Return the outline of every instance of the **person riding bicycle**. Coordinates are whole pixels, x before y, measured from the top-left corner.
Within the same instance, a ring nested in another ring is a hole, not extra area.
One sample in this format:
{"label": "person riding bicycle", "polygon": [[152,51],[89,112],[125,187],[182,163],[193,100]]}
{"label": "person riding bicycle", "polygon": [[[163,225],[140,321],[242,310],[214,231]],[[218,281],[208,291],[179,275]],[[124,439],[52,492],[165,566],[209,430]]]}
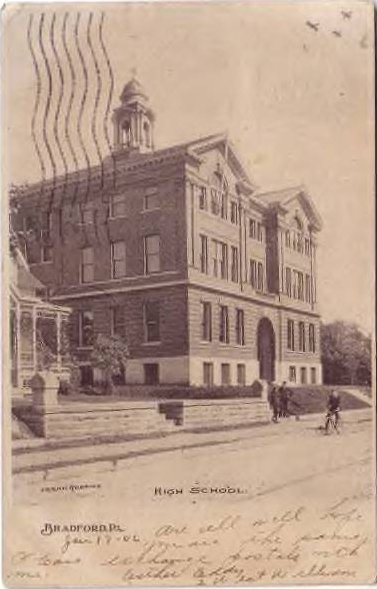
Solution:
{"label": "person riding bicycle", "polygon": [[339,434],[338,426],[340,409],[340,397],[338,392],[335,390],[330,392],[328,399],[327,407],[326,422],[325,427],[326,433],[328,433],[330,422],[334,419],[334,426]]}

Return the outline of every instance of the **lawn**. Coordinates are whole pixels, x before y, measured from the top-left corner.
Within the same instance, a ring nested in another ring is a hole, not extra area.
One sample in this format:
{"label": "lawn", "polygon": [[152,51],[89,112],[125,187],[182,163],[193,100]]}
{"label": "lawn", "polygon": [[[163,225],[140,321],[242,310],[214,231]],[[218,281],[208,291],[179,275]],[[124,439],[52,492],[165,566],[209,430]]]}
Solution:
{"label": "lawn", "polygon": [[344,390],[340,387],[320,386],[313,387],[296,387],[291,389],[293,393],[292,397],[293,405],[292,410],[295,410],[295,401],[299,406],[296,411],[300,414],[319,413],[326,411],[327,401],[329,392],[335,388],[340,394],[341,409],[343,410],[367,408],[371,406],[367,403],[354,396],[349,392]]}

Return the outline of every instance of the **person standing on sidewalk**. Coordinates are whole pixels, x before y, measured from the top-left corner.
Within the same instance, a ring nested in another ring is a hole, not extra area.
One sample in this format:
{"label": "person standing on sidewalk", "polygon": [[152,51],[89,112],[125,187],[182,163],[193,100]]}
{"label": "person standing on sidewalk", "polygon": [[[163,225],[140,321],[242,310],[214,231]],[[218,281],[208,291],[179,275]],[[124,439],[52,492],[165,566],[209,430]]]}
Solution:
{"label": "person standing on sidewalk", "polygon": [[278,394],[279,392],[280,408],[280,416],[283,417],[288,417],[290,414],[288,405],[291,397],[292,395],[292,391],[286,387],[286,381],[284,381],[279,389]]}
{"label": "person standing on sidewalk", "polygon": [[278,418],[280,410],[280,406],[279,393],[276,383],[269,383],[269,386],[268,399],[273,415],[272,420],[274,423],[278,423]]}

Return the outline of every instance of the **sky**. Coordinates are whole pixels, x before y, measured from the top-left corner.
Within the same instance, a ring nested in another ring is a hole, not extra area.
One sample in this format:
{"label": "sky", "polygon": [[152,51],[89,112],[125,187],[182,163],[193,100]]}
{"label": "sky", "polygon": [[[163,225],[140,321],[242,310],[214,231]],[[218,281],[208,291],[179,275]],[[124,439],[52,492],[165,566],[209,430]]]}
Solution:
{"label": "sky", "polygon": [[[227,131],[254,183],[263,191],[304,184],[315,203],[325,224],[319,238],[318,265],[318,294],[320,310],[325,321],[340,319],[357,322],[365,331],[372,332],[374,323],[374,156],[373,5],[365,2],[279,1],[264,0],[259,2],[143,3],[109,5],[104,6],[103,38],[113,72],[114,86],[111,110],[119,105],[119,95],[134,70],[147,92],[156,117],[155,144],[160,148],[217,132]],[[69,79],[69,66],[63,46],[62,27],[67,6],[12,6],[5,14],[5,34],[3,38],[3,151],[6,183],[32,182],[40,179],[41,171],[32,138],[31,125],[36,98],[37,78],[27,40],[29,19],[32,11],[31,38],[41,77],[40,107],[35,118],[36,135],[43,153],[42,128],[48,84],[38,37],[40,14],[45,13],[42,38],[49,62],[55,64],[48,36],[55,11],[54,38],[65,81]],[[70,5],[66,25],[66,39],[74,66],[77,91],[73,101],[69,128],[78,146],[77,130],[74,123],[80,110],[84,76],[75,39],[75,25],[88,74],[87,106],[82,115],[82,135],[91,160],[95,163],[97,153],[92,139],[93,113],[98,81],[86,34],[91,11],[91,39],[97,58],[101,82],[95,126],[101,153],[108,152],[102,124],[106,111],[110,78],[99,42],[100,9],[90,5]],[[46,123],[47,131],[52,138],[60,78],[56,64],[51,73],[52,97]],[[65,83],[57,125],[58,135],[64,140],[64,117],[69,101],[69,84]],[[74,163],[65,145],[66,157],[70,170]],[[52,171],[45,151],[46,174]],[[79,163],[84,164],[83,154],[78,154]]]}

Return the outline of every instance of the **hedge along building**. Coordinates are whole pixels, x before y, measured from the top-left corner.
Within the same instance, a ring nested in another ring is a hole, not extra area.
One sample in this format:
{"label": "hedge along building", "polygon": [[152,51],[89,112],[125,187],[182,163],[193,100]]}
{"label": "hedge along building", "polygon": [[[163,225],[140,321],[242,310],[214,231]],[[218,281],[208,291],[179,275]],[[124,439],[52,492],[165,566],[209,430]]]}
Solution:
{"label": "hedge along building", "polygon": [[123,89],[120,106],[113,113],[114,141],[112,152],[100,165],[45,184],[42,193],[40,185],[28,186],[22,197],[17,221],[23,228],[37,227],[37,238],[29,239],[25,245],[28,261],[34,274],[49,287],[52,301],[72,307],[71,335],[81,366],[83,382],[94,379],[89,359],[94,336],[99,333],[120,335],[129,343],[130,355],[124,376],[126,383],[213,385],[248,385],[257,378],[289,381],[293,383],[321,383],[321,376],[316,260],[317,237],[322,221],[305,187],[300,187],[265,193],[256,188],[226,134],[217,134],[158,151],[154,146],[154,116],[142,86],[133,78]]}

